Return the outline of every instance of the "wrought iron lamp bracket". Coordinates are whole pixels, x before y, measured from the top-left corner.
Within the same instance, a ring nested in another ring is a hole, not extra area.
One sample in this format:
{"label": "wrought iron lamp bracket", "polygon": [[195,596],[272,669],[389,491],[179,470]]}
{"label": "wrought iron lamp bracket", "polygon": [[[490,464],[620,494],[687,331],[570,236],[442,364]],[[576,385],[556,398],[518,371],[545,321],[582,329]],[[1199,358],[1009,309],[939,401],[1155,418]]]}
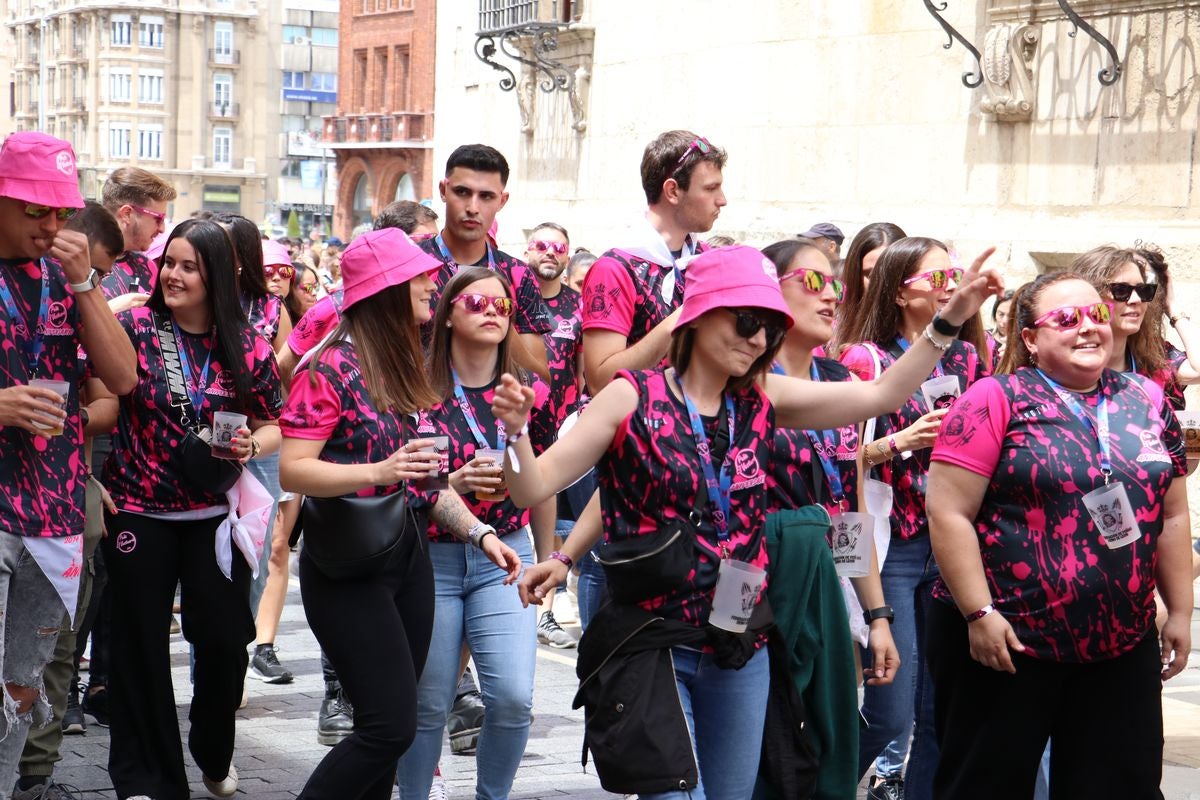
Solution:
{"label": "wrought iron lamp bracket", "polygon": [[498,84],[503,91],[513,91],[518,82],[512,71],[495,60],[497,53],[528,67],[542,79],[536,83],[541,91],[548,94],[558,90],[572,92],[575,87],[575,71],[551,55],[558,49],[558,33],[561,27],[555,24],[533,23],[519,27],[495,32],[481,33],[477,36],[475,51],[480,60],[505,75]]}
{"label": "wrought iron lamp bracket", "polygon": [[947,9],[948,3],[944,1],[939,4],[929,0],[923,0],[925,7],[943,29],[949,38],[947,42],[943,47],[948,50],[952,48],[955,41],[961,43],[972,55],[976,64],[976,69],[967,71],[962,74],[961,79],[964,86],[971,89],[978,88],[984,80],[981,64],[981,53],[974,45],[959,32],[939,13]]}
{"label": "wrought iron lamp bracket", "polygon": [[1083,30],[1086,34],[1106,50],[1112,61],[1112,66],[1102,69],[1098,74],[1098,79],[1103,86],[1110,86],[1116,83],[1121,76],[1123,69],[1117,50],[1110,40],[1100,33],[1075,11],[1068,0],[1057,0],[1059,7],[1073,24],[1073,30],[1068,34],[1071,38],[1075,38],[1079,30]]}

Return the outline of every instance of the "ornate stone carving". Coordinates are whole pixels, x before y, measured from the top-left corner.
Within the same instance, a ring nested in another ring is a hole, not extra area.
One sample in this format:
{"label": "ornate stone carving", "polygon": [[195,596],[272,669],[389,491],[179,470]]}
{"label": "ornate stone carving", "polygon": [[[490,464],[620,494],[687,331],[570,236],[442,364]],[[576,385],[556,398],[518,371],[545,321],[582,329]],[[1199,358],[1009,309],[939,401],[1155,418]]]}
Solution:
{"label": "ornate stone carving", "polygon": [[983,113],[995,116],[998,121],[1007,122],[1027,121],[1032,118],[1036,95],[1033,70],[1040,33],[1034,26],[999,24],[989,29],[985,36],[982,63],[986,96],[980,107]]}

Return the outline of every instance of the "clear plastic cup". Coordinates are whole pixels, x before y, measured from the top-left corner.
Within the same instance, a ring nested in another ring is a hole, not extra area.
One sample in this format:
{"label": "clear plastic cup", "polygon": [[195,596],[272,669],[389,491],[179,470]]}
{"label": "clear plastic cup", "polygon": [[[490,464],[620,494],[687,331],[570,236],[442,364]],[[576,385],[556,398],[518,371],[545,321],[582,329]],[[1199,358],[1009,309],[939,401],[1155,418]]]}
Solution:
{"label": "clear plastic cup", "polygon": [[1176,411],[1176,416],[1181,426],[1183,432],[1186,455],[1189,460],[1195,460],[1200,459],[1200,412],[1190,411]]}
{"label": "clear plastic cup", "polygon": [[874,539],[875,520],[871,514],[857,512],[844,512],[831,515],[831,536],[830,547],[837,574],[842,577],[852,578],[863,577],[869,573]]}
{"label": "clear plastic cup", "polygon": [[950,407],[954,401],[961,393],[961,385],[958,377],[953,375],[946,375],[927,380],[921,386],[921,390],[930,412]]}
{"label": "clear plastic cup", "polygon": [[428,492],[449,490],[449,436],[431,436],[429,437],[421,437],[433,441],[431,448],[439,455],[439,468],[437,474],[426,477],[418,482],[418,487],[422,490]]}
{"label": "clear plastic cup", "polygon": [[766,571],[756,566],[730,559],[723,559],[720,564],[717,584],[714,594],[712,610],[708,621],[715,626],[734,633],[741,633],[746,630],[766,577]]}
{"label": "clear plastic cup", "polygon": [[[499,502],[504,500],[508,495],[504,480],[503,471],[499,475],[501,481],[500,485],[489,491],[475,491],[476,500],[490,502]],[[476,450],[475,455],[479,457],[491,457],[497,467],[503,467],[505,454],[503,450],[483,448]]]}
{"label": "clear plastic cup", "polygon": [[[70,391],[70,382],[62,380],[42,379],[34,379],[29,382],[30,387],[52,390],[62,398],[60,404],[65,411]],[[33,424],[47,437],[62,435],[64,431],[64,422],[60,421],[55,424],[48,425],[35,420]]]}
{"label": "clear plastic cup", "polygon": [[214,458],[237,459],[238,457],[233,450],[232,439],[237,436],[238,429],[246,427],[248,419],[247,415],[222,411],[218,411],[213,413],[213,420],[211,444],[211,453]]}

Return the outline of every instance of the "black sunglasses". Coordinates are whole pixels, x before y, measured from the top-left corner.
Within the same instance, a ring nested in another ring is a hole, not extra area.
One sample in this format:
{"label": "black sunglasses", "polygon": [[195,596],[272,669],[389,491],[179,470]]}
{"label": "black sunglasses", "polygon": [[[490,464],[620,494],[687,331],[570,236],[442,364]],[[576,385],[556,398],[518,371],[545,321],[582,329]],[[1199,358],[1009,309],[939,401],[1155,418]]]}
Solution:
{"label": "black sunglasses", "polygon": [[1142,302],[1149,302],[1156,296],[1158,285],[1149,283],[1134,284],[1124,283],[1109,283],[1106,288],[1115,301],[1127,302],[1135,291]]}
{"label": "black sunglasses", "polygon": [[758,311],[742,309],[726,308],[735,318],[735,332],[742,338],[749,339],[753,337],[761,330],[765,329],[768,349],[776,347],[782,340],[786,332],[786,327],[781,320],[770,318],[763,318]]}

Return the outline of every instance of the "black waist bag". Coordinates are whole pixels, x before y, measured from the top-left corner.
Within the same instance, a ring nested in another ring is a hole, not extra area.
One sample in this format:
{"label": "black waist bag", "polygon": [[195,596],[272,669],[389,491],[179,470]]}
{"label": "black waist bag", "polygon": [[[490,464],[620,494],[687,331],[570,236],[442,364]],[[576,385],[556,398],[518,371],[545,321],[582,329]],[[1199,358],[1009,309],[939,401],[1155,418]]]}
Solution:
{"label": "black waist bag", "polygon": [[243,465],[235,460],[212,457],[210,441],[204,437],[206,433],[211,440],[211,430],[203,427],[200,434],[193,430],[188,431],[182,443],[180,451],[180,464],[183,475],[190,485],[212,494],[223,494],[229,491],[241,476]]}
{"label": "black waist bag", "polygon": [[327,498],[306,497],[302,507],[301,520],[304,536],[304,551],[323,574],[332,579],[350,579],[368,577],[382,571],[407,536],[416,536],[419,543],[425,535],[425,515],[415,512],[407,502],[406,492],[400,491],[388,495],[367,497],[350,495]]}
{"label": "black waist bag", "polygon": [[654,533],[599,545],[596,550],[596,558],[604,568],[611,597],[618,603],[632,604],[669,593],[684,583],[694,567],[693,549],[696,536],[695,528],[690,519],[680,519]]}

